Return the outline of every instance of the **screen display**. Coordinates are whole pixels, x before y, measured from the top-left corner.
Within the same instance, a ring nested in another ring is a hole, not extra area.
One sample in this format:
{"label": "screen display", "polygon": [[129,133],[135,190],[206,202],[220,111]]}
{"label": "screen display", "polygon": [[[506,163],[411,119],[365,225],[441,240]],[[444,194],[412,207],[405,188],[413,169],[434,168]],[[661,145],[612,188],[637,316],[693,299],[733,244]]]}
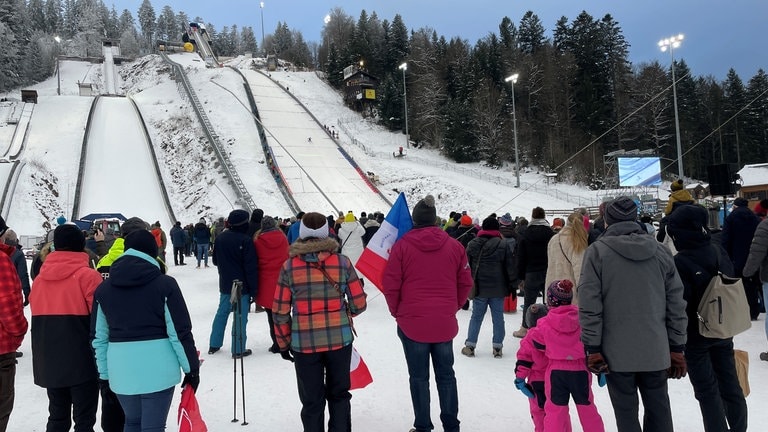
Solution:
{"label": "screen display", "polygon": [[648,186],[658,185],[661,184],[660,165],[660,157],[618,157],[619,187]]}

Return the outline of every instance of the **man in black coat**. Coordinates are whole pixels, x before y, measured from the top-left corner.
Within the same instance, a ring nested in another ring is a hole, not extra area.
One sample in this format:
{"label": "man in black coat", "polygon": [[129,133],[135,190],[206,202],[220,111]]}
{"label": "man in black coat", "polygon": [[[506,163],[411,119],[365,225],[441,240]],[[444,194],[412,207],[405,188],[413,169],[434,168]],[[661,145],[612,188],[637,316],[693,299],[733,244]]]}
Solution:
{"label": "man in black coat", "polygon": [[756,320],[760,312],[760,300],[759,293],[761,289],[761,284],[759,278],[743,276],[743,269],[747,259],[754,234],[760,221],[753,211],[749,209],[747,200],[740,197],[734,201],[732,211],[725,219],[721,237],[721,244],[726,251],[733,264],[737,277],[742,277],[747,297],[750,307],[750,315],[752,320]]}
{"label": "man in black coat", "polygon": [[546,273],[548,264],[547,249],[549,241],[554,233],[546,219],[544,210],[540,207],[535,207],[532,212],[532,220],[520,236],[520,242],[518,246],[518,259],[517,276],[520,281],[520,286],[524,292],[524,299],[521,328],[513,333],[513,337],[522,338],[527,334],[528,329],[525,320],[525,313],[530,305],[536,303],[537,297],[544,295]]}
{"label": "man in black coat", "polygon": [[233,359],[252,355],[252,349],[245,349],[247,339],[246,330],[248,314],[250,307],[250,298],[256,295],[258,286],[258,262],[256,250],[252,240],[247,234],[249,219],[249,213],[244,210],[232,210],[227,220],[228,228],[216,237],[212,254],[213,264],[217,266],[219,275],[219,287],[220,297],[219,306],[213,321],[208,354],[214,354],[219,351],[223,344],[224,334],[228,318],[232,309],[231,298],[233,283],[236,279],[242,282],[242,289],[239,314],[235,315],[240,325],[233,331],[231,349]]}

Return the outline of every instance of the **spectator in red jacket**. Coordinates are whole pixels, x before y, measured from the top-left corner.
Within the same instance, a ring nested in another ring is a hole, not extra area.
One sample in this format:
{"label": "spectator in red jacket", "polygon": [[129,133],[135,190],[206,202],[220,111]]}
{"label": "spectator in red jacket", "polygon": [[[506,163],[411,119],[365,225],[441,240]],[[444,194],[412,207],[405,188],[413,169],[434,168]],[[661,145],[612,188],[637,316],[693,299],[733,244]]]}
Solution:
{"label": "spectator in red jacket", "polygon": [[[259,223],[260,228],[255,232],[253,240],[258,258],[258,283],[259,289],[256,296],[256,304],[265,310],[267,317],[272,345],[268,350],[273,353],[281,353],[275,337],[272,307],[278,278],[282,267],[289,256],[289,244],[286,236],[277,226],[277,222],[271,216],[263,216]],[[282,355],[286,357],[290,357],[289,351],[285,351]]]}
{"label": "spectator in red jacket", "polygon": [[5,431],[14,405],[16,365],[16,351],[20,346],[28,328],[28,323],[23,313],[23,302],[21,286],[18,274],[10,258],[15,248],[5,244],[5,235],[8,228],[3,218],[0,216],[0,381],[3,385],[0,389],[0,431]]}
{"label": "spectator in red jacket", "polygon": [[98,378],[95,359],[91,346],[90,319],[94,292],[103,279],[100,273],[89,266],[89,257],[85,250],[85,236],[75,224],[66,223],[55,228],[53,244],[55,250],[49,254],[41,268],[40,273],[34,281],[30,297],[32,320],[32,346],[34,383],[47,390],[49,414],[47,425],[47,431],[68,431],[74,418],[74,430],[92,430],[95,424],[99,393]]}
{"label": "spectator in red jacket", "polygon": [[410,378],[410,389],[415,417],[412,431],[421,432],[430,431],[434,428],[430,417],[430,356],[433,365],[441,410],[440,418],[445,432],[459,432],[457,387],[454,369],[453,340],[458,332],[457,312],[467,300],[473,281],[464,247],[458,240],[452,238],[436,224],[436,211],[434,197],[429,195],[417,203],[412,212],[413,228],[404,235],[393,245],[383,277],[382,288],[390,312],[397,322],[399,336],[402,342]]}

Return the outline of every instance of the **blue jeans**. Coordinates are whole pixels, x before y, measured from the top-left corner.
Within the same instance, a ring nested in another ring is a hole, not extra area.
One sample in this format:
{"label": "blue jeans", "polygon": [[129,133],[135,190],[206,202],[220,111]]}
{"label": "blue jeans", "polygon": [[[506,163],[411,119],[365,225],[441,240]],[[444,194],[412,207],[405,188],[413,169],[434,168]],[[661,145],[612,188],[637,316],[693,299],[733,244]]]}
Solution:
{"label": "blue jeans", "polygon": [[409,339],[398,326],[398,335],[401,339],[409,373],[410,390],[415,418],[413,426],[419,432],[431,431],[434,427],[430,415],[430,390],[429,375],[431,358],[436,380],[441,413],[440,418],[445,432],[456,432],[460,431],[458,416],[458,396],[457,385],[453,366],[454,362],[453,345],[452,340],[438,343],[422,343]]}
{"label": "blue jeans", "polygon": [[[768,282],[763,282],[762,286],[764,303],[768,303]],[[766,309],[765,330],[766,337],[768,338],[768,305],[764,308]]]}
{"label": "blue jeans", "polygon": [[119,401],[125,413],[125,421],[124,432],[164,432],[166,427],[166,422],[168,415],[174,392],[174,388],[172,387],[164,390],[152,393],[133,395],[117,395]]}
{"label": "blue jeans", "polygon": [[490,307],[493,326],[493,333],[492,342],[493,348],[502,349],[505,336],[504,311],[503,313],[504,298],[489,298],[475,297],[473,300],[473,308],[468,330],[468,336],[465,345],[475,347],[477,343],[479,333],[487,308]]}
{"label": "blue jeans", "polygon": [[[231,295],[220,293],[220,302],[212,324],[212,329],[209,346],[215,348],[222,348],[225,330],[230,313],[233,311],[233,306],[230,302]],[[236,321],[232,323],[232,335],[231,350],[232,354],[239,354],[243,352],[245,348],[247,340],[246,328],[248,319],[248,314],[250,307],[250,296],[246,294],[241,297],[241,310],[240,317],[233,313],[233,320],[240,319],[240,324],[238,328]]]}
{"label": "blue jeans", "polygon": [[199,267],[200,266],[200,262],[203,261],[206,266],[208,265],[208,255],[209,245],[210,244],[207,243],[203,244],[198,244],[196,245],[197,251],[196,255],[197,259],[197,266]]}
{"label": "blue jeans", "polygon": [[732,338],[724,339],[707,339],[696,335],[691,338],[690,334],[685,352],[685,358],[688,366],[689,378],[700,406],[705,431],[720,431],[747,432],[747,405],[737,377],[734,355]]}

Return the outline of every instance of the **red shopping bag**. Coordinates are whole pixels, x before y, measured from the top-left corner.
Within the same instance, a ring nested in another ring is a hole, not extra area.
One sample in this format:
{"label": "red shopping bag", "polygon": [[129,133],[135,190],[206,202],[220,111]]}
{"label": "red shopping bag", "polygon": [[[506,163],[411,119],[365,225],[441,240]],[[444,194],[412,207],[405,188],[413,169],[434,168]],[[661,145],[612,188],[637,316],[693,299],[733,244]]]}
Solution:
{"label": "red shopping bag", "polygon": [[209,430],[201,416],[198,403],[194,392],[191,386],[188,385],[183,388],[178,413],[178,427],[179,432],[206,432]]}
{"label": "red shopping bag", "polygon": [[504,312],[509,313],[513,313],[517,312],[517,297],[514,293],[512,294],[507,296],[504,300],[504,304],[503,308]]}
{"label": "red shopping bag", "polygon": [[355,348],[353,346],[350,365],[350,390],[363,388],[374,381],[364,361]]}

